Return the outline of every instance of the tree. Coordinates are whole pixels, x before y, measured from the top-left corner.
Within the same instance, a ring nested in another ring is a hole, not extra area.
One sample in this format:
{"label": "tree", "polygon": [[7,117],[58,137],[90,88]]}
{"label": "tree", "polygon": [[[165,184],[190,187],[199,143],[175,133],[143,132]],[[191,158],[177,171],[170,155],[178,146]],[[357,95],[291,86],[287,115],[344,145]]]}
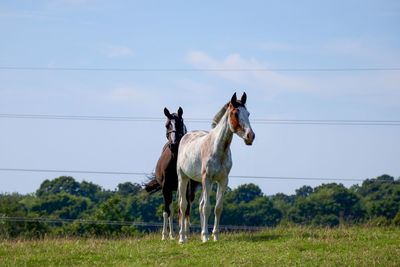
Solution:
{"label": "tree", "polygon": [[0,237],[11,238],[20,236],[29,237],[39,237],[44,235],[49,230],[47,226],[43,224],[36,222],[25,221],[22,219],[33,216],[28,213],[28,209],[23,202],[25,196],[19,194],[13,193],[15,194],[0,194],[0,217],[4,217],[14,219],[19,219],[16,221],[7,221],[9,220],[1,221],[0,219]]}
{"label": "tree", "polygon": [[87,198],[76,196],[63,192],[63,193],[56,194],[47,196],[41,199],[39,203],[32,207],[32,211],[38,213],[38,214],[47,216],[50,215],[57,218],[68,219],[76,219],[82,216],[82,214],[90,209],[92,205],[91,201]]}
{"label": "tree", "polygon": [[228,201],[231,201],[237,204],[242,203],[240,202],[245,202],[247,203],[252,201],[259,197],[263,196],[263,194],[261,190],[257,185],[251,183],[249,184],[244,184],[239,186],[234,190],[231,191],[226,197]]}
{"label": "tree", "polygon": [[306,197],[310,195],[312,192],[313,194],[313,188],[310,186],[305,185],[300,188],[295,190],[296,194],[296,197]]}
{"label": "tree", "polygon": [[238,204],[234,203],[227,203],[222,214],[222,218],[221,220],[223,224],[232,225],[260,226],[276,226],[280,221],[282,217],[281,212],[277,209],[273,207],[273,203],[266,196],[262,196],[254,199],[252,201],[246,202],[243,201]]}
{"label": "tree", "polygon": [[117,193],[124,196],[127,196],[131,194],[137,194],[142,191],[142,189],[141,185],[137,183],[125,182],[126,183],[121,183],[117,185]]}
{"label": "tree", "polygon": [[86,197],[90,199],[95,202],[105,200],[106,198],[101,187],[100,186],[90,182],[82,181],[79,185],[79,189],[78,194],[81,196]]}
{"label": "tree", "polygon": [[400,179],[395,180],[394,177],[387,175],[383,175],[373,179],[368,179],[364,181],[360,187],[355,188],[355,193],[362,197],[362,206],[365,210],[367,214],[368,219],[382,216],[389,220],[392,220],[400,210]]}
{"label": "tree", "polygon": [[80,191],[80,183],[76,182],[74,178],[69,176],[61,176],[57,178],[50,181],[51,180],[46,180],[41,184],[39,188],[36,192],[37,197],[42,197],[57,194],[63,192],[67,193],[71,195],[79,195]]}
{"label": "tree", "polygon": [[293,205],[296,198],[296,196],[294,195],[287,195],[282,193],[278,193],[270,197],[271,201],[273,202],[273,206],[276,208],[281,212],[283,221],[286,222],[290,219],[288,217],[290,209]]}
{"label": "tree", "polygon": [[278,224],[282,217],[282,215],[280,211],[274,207],[273,202],[268,197],[264,196],[261,190],[257,185],[251,184],[244,184],[233,190],[227,192],[224,204],[225,205],[221,220],[223,224],[234,225],[259,226],[274,226]]}
{"label": "tree", "polygon": [[333,226],[337,225],[341,222],[355,220],[362,218],[363,212],[360,206],[360,201],[359,197],[341,184],[332,183],[330,184],[324,184],[313,189],[313,192],[306,197],[301,197],[297,198],[289,213],[289,217],[293,222],[303,224],[312,224],[328,226]]}

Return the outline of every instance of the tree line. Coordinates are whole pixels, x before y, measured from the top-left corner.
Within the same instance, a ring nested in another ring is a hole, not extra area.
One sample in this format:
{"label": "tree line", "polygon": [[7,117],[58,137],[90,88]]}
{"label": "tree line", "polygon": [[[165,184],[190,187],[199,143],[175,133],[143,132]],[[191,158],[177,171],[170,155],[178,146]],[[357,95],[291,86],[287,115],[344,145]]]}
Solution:
{"label": "tree line", "polygon": [[[69,176],[62,176],[51,180],[45,180],[35,192],[31,194],[6,193],[0,194],[0,237],[4,238],[25,237],[62,236],[106,236],[110,237],[132,235],[152,231],[158,231],[158,227],[146,225],[111,223],[114,222],[135,222],[158,223],[162,222],[163,200],[161,193],[149,194],[143,190],[140,184],[128,182],[118,184],[115,190],[105,190],[101,186],[85,181],[79,182]],[[273,227],[279,225],[310,225],[328,227],[334,227],[339,225],[366,224],[379,226],[400,225],[400,180],[386,174],[378,177],[364,180],[362,184],[347,188],[341,184],[333,183],[323,184],[317,187],[303,186],[290,195],[279,193],[267,197],[256,184],[243,184],[234,189],[228,188],[224,198],[224,209],[221,219],[222,225]],[[192,206],[191,221],[192,225],[199,224],[198,200],[201,192],[200,188]],[[44,222],[34,221],[39,218],[63,219],[63,221]],[[215,189],[211,198],[211,203],[215,203]],[[175,216],[178,208],[175,204]]]}

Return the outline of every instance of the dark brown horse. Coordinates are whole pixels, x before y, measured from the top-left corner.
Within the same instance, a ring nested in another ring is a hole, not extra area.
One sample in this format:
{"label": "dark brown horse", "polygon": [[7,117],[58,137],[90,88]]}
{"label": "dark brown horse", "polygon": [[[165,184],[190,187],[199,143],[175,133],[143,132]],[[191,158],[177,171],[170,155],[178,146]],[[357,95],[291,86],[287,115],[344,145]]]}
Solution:
{"label": "dark brown horse", "polygon": [[[178,179],[176,169],[177,158],[179,143],[182,137],[186,134],[187,130],[182,118],[183,112],[182,108],[180,106],[177,113],[170,113],[167,108],[164,108],[164,113],[167,118],[166,127],[166,136],[168,141],[164,146],[160,157],[157,163],[153,179],[145,185],[145,190],[150,193],[153,193],[162,190],[164,201],[163,223],[162,240],[167,239],[167,226],[169,221],[169,235],[170,239],[173,239],[174,232],[173,231],[173,207],[172,203],[173,197],[173,192],[178,190]],[[189,220],[190,210],[190,203],[193,202],[195,195],[195,190],[198,183],[194,181],[188,185],[188,189],[186,195],[186,199],[189,201],[185,215]]]}

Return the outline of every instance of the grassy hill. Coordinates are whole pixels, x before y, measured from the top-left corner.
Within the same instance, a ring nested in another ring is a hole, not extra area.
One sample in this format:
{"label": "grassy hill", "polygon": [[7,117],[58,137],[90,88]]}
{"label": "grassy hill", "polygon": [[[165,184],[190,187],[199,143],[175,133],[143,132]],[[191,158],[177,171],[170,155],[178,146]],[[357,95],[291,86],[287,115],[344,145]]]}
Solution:
{"label": "grassy hill", "polygon": [[285,265],[318,266],[400,266],[400,228],[390,227],[384,228],[356,227],[326,228],[281,227],[254,233],[226,233],[221,235],[221,241],[202,244],[197,233],[193,234],[187,244],[181,246],[176,241],[160,241],[160,235],[153,234],[124,239],[66,238],[35,240],[3,240],[0,244],[0,266],[7,266],[150,266],[158,265],[173,266],[264,266],[268,265],[281,266]]}

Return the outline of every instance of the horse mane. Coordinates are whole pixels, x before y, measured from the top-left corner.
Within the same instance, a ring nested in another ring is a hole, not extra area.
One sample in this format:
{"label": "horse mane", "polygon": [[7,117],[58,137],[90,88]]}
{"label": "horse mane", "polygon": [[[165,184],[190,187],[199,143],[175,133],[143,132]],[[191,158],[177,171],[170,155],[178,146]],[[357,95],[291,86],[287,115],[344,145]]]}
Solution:
{"label": "horse mane", "polygon": [[218,113],[214,116],[213,121],[211,127],[213,128],[217,127],[216,126],[220,121],[223,116],[226,112],[227,109],[229,105],[229,102],[223,106]]}

